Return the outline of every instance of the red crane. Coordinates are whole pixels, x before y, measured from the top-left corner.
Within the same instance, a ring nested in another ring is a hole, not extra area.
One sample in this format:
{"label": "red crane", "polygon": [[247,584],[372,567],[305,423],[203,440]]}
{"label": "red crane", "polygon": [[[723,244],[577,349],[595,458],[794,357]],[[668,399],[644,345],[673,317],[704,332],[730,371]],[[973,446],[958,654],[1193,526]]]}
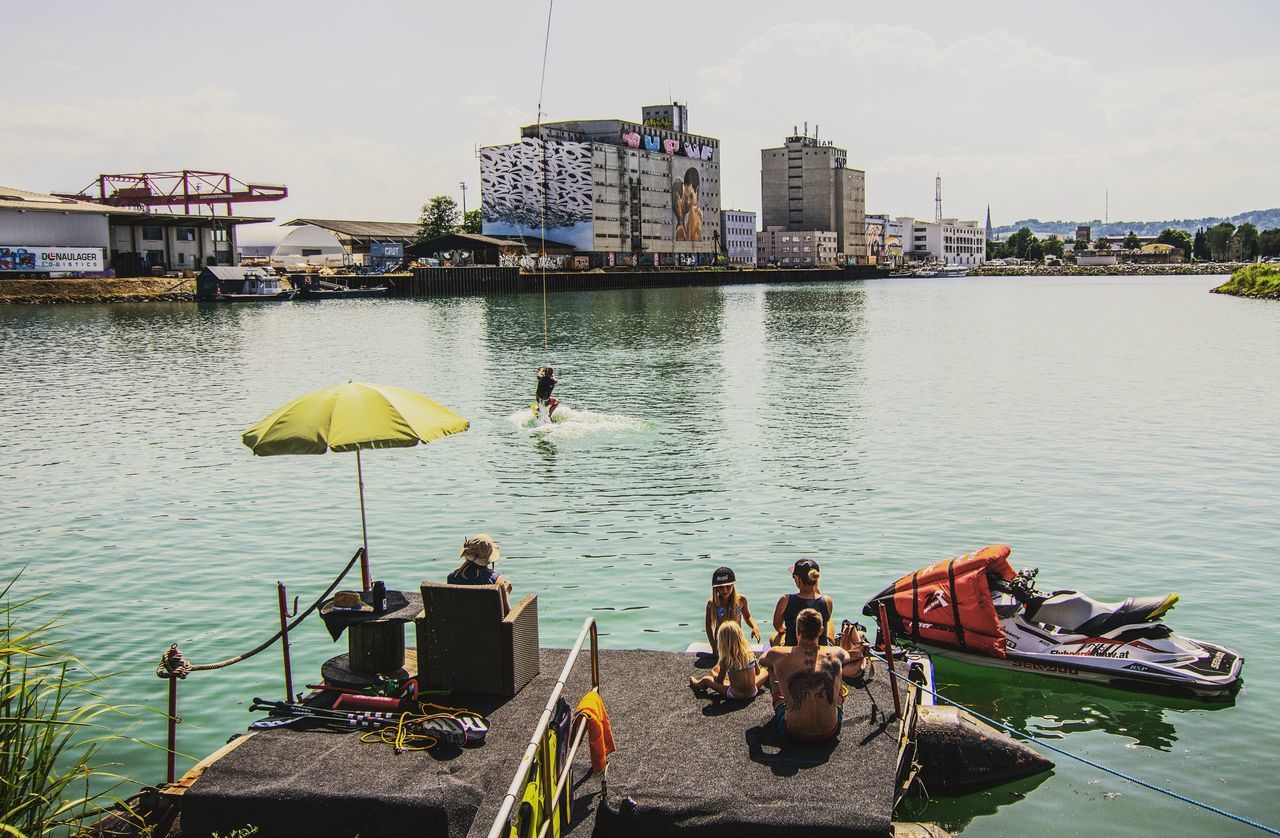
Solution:
{"label": "red crane", "polygon": [[288,196],[287,186],[275,184],[250,184],[233,177],[229,173],[185,170],[177,171],[124,174],[102,174],[78,193],[59,196],[120,207],[137,207],[149,212],[153,207],[182,207],[184,214],[202,214],[201,209],[207,209],[209,215],[216,215],[216,205],[224,205],[227,217],[233,214],[232,204],[283,200]]}

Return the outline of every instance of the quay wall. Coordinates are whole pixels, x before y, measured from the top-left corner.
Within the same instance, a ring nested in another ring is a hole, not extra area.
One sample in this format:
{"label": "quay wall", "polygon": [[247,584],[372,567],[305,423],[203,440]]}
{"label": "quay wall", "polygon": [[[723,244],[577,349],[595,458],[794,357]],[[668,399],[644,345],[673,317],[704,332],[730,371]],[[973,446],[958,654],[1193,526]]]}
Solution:
{"label": "quay wall", "polygon": [[[668,287],[683,287],[773,283],[809,283],[853,280],[858,277],[841,269],[809,269],[803,270],[764,269],[760,270],[676,270],[581,272],[549,272],[545,274],[548,292]],[[410,276],[390,277],[388,296],[399,297],[512,293],[538,293],[542,292],[543,274],[521,273],[519,268],[478,267],[416,268]]]}

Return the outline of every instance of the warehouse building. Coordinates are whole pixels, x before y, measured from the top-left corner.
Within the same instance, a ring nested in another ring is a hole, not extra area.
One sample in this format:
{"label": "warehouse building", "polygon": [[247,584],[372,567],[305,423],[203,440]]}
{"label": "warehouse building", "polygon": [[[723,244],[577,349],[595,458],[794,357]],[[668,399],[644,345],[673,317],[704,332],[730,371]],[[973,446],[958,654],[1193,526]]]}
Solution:
{"label": "warehouse building", "polygon": [[0,276],[67,275],[102,272],[107,268],[110,239],[109,217],[119,211],[112,208],[72,199],[0,186]]}
{"label": "warehouse building", "polygon": [[535,236],[569,244],[594,267],[613,264],[672,265],[710,264],[721,249],[719,140],[689,132],[686,104],[644,106],[640,122],[615,119],[556,122],[524,127],[520,142],[481,148],[481,168],[483,233],[489,236]]}
{"label": "warehouse building", "polygon": [[331,234],[342,248],[342,264],[349,266],[385,267],[390,264],[397,264],[403,260],[406,248],[418,239],[419,224],[411,222],[387,222],[301,218],[285,222],[281,227],[312,227]]}

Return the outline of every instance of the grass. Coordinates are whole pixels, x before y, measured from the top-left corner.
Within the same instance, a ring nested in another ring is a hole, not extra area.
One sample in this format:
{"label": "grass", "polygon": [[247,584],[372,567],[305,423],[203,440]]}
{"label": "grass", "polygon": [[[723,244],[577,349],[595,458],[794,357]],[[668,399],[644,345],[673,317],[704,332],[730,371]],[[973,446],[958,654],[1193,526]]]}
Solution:
{"label": "grass", "polygon": [[28,607],[41,596],[15,601],[12,593],[17,575],[0,592],[0,835],[18,838],[77,833],[86,821],[118,801],[107,795],[124,781],[95,761],[102,743],[116,735],[107,732],[102,724],[104,716],[118,710],[100,700],[94,691],[103,682],[73,656],[54,645],[51,636],[61,625],[57,619],[26,626]]}
{"label": "grass", "polygon": [[1280,299],[1280,266],[1256,264],[1237,269],[1226,283],[1214,289],[1215,293],[1233,294],[1239,296],[1275,298]]}

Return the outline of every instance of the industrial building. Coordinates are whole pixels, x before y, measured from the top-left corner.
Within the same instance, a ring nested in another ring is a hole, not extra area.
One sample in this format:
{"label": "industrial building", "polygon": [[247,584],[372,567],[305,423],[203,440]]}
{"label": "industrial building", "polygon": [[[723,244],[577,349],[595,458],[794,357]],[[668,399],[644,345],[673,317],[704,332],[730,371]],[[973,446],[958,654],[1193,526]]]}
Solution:
{"label": "industrial building", "polygon": [[390,264],[397,264],[403,260],[406,248],[418,239],[419,224],[412,222],[387,222],[301,218],[285,222],[281,227],[311,227],[331,234],[342,248],[341,264],[348,266],[384,267]]}
{"label": "industrial building", "polygon": [[869,264],[892,268],[902,267],[904,263],[904,243],[909,240],[913,231],[908,229],[904,221],[911,223],[911,219],[894,219],[886,214],[866,214],[865,221]]}
{"label": "industrial building", "polygon": [[[110,270],[120,277],[143,276],[176,271],[197,271],[208,265],[236,265],[236,230],[239,225],[271,222],[268,217],[233,216],[233,206],[241,203],[278,201],[288,196],[285,186],[247,183],[225,172],[185,170],[99,175],[78,193],[54,193],[46,202],[67,201],[92,207],[106,219],[107,233],[102,270]],[[10,234],[0,225],[0,239]]]}
{"label": "industrial building", "polygon": [[807,123],[803,133],[793,128],[793,135],[787,137],[782,147],[761,150],[762,222],[763,228],[780,227],[792,232],[822,230],[836,233],[838,255],[846,264],[868,264],[868,255],[865,230],[865,171],[847,167],[848,152],[829,141],[819,141],[815,125],[814,136],[809,136]]}
{"label": "industrial building", "polygon": [[81,197],[38,193],[0,186],[0,270],[6,274],[62,276],[112,272],[119,277],[143,276],[166,271],[196,270],[210,264],[230,265],[235,263],[235,230],[237,225],[270,221],[266,218],[195,215],[149,212],[139,208],[85,200]]}
{"label": "industrial building", "polygon": [[905,235],[910,230],[910,237],[905,246],[907,259],[918,261],[934,261],[949,265],[978,266],[984,263],[986,256],[986,237],[984,225],[976,220],[961,220],[954,218],[944,218],[939,221],[928,222],[908,217],[899,217],[898,221],[902,226]]}
{"label": "industrial building", "polygon": [[757,233],[756,212],[736,209],[721,210],[721,223],[723,250],[729,263],[734,265],[749,266],[756,264],[757,258]]}
{"label": "industrial building", "polygon": [[0,187],[0,276],[40,274],[63,275],[84,272],[95,273],[104,271],[107,265],[110,236],[109,216],[119,211],[95,204],[7,187]]}
{"label": "industrial building", "polygon": [[763,266],[790,267],[814,267],[835,265],[838,261],[839,249],[838,236],[834,231],[820,230],[794,231],[780,226],[771,226],[758,234],[758,263]]}
{"label": "industrial building", "polygon": [[570,245],[594,267],[617,264],[662,265],[710,264],[721,249],[719,140],[690,132],[686,104],[644,106],[640,122],[606,119],[545,123],[522,128],[520,142],[481,148],[481,174],[483,233],[488,236],[543,237]]}

